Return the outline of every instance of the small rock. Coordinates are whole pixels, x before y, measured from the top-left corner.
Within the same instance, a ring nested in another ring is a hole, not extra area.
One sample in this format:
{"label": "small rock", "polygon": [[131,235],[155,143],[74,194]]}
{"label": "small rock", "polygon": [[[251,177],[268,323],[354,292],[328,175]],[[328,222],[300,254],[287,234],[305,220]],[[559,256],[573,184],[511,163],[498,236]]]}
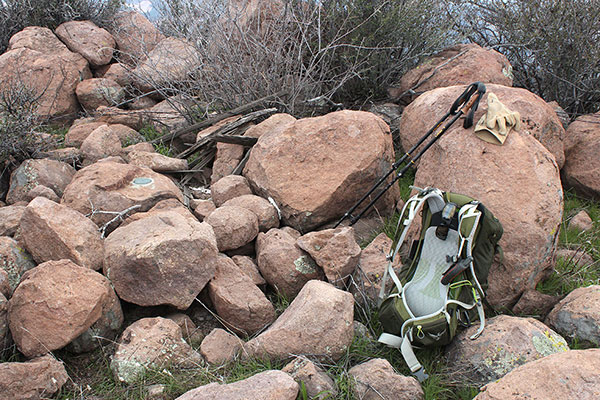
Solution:
{"label": "small rock", "polygon": [[84,166],[88,166],[96,162],[101,159],[112,156],[116,156],[120,155],[122,148],[120,138],[112,131],[108,125],[102,125],[89,134],[87,138],[83,142],[80,149],[84,161],[83,162]]}
{"label": "small rock", "polygon": [[231,257],[241,271],[245,274],[251,279],[254,284],[260,287],[266,285],[266,281],[259,272],[258,267],[255,262],[251,257],[242,255],[235,255]]}
{"label": "small rock", "polygon": [[242,159],[244,154],[244,146],[235,144],[223,143],[217,143],[217,151],[213,165],[211,177],[211,182],[214,183],[222,178],[231,174]]}
{"label": "small rock", "polygon": [[331,360],[337,361],[345,354],[353,339],[353,325],[354,303],[352,294],[340,290],[328,283],[320,281],[312,280],[307,283],[289,306],[273,324],[263,333],[246,343],[244,355],[252,357],[267,357],[273,359],[288,358],[291,354],[300,355],[311,355],[322,361]]}
{"label": "small rock", "polygon": [[14,236],[16,232],[20,222],[21,217],[25,210],[25,206],[14,205],[8,206],[0,207],[0,236]]}
{"label": "small rock", "polygon": [[135,151],[128,152],[129,163],[141,167],[146,167],[158,172],[175,171],[188,169],[188,163],[186,159],[180,159],[166,156],[155,152]]}
{"label": "small rock", "polygon": [[216,210],[216,207],[212,200],[208,199],[209,200],[196,200],[195,205],[194,211],[194,215],[202,222],[205,218],[215,210]]}
{"label": "small rock", "polygon": [[183,338],[191,345],[200,344],[204,338],[202,333],[189,316],[185,314],[181,313],[174,313],[165,317],[175,322],[181,329]]}
{"label": "small rock", "polygon": [[227,175],[211,185],[211,190],[212,198],[216,206],[219,207],[222,205],[228,200],[244,195],[253,194],[246,179],[242,176],[236,175]]}
{"label": "small rock", "polygon": [[551,106],[556,113],[562,125],[565,130],[567,129],[570,123],[570,118],[567,112],[555,101],[552,101],[547,104]]}
{"label": "small rock", "polygon": [[110,79],[116,82],[123,87],[129,86],[133,84],[133,80],[131,74],[131,70],[127,67],[120,63],[114,63],[109,66],[105,72],[102,77],[108,79]]}
{"label": "small rock", "polygon": [[144,318],[137,321],[126,328],[119,340],[117,349],[111,360],[111,368],[116,378],[122,382],[133,383],[139,375],[151,367],[160,370],[171,367],[198,367],[202,362],[202,357],[189,346],[182,337],[181,329],[176,323],[168,319],[158,317],[156,318]]}
{"label": "small rock", "polygon": [[521,365],[555,353],[568,351],[569,347],[564,339],[541,322],[532,318],[523,318],[501,315],[486,320],[485,330],[475,341],[468,338],[475,333],[480,326],[473,326],[457,335],[446,351],[448,359],[456,378],[480,386],[495,381]]}
{"label": "small rock", "polygon": [[265,120],[260,123],[249,128],[244,134],[244,136],[252,137],[257,138],[261,137],[265,133],[273,131],[282,131],[288,124],[296,121],[296,118],[288,114],[282,113],[274,114]]}
{"label": "small rock", "polygon": [[40,184],[53,190],[58,197],[62,197],[65,189],[74,177],[75,171],[73,167],[65,163],[57,161],[45,159],[37,159],[39,160],[28,159],[23,162],[11,175],[9,192],[7,194],[6,200],[8,204],[12,204],[22,201],[29,201],[30,197],[28,195],[29,191]]}
{"label": "small rock", "polygon": [[[126,125],[120,124],[113,124],[108,126],[119,138],[123,147],[127,147],[133,144],[144,142],[144,137],[138,132],[132,128]],[[150,143],[145,143],[153,148],[150,152],[154,152],[154,149]]]}
{"label": "small rock", "polygon": [[271,370],[262,372],[244,380],[229,384],[221,384],[213,383],[199,387],[187,392],[175,400],[219,400],[223,399],[232,400],[246,400],[250,399],[273,400],[296,400],[298,394],[299,386],[290,375],[281,371]]}
{"label": "small rock", "polygon": [[[5,302],[7,300],[6,299],[10,297],[13,291],[13,290],[10,285],[8,273],[7,271],[1,268],[0,269],[0,294],[5,297],[4,298]],[[2,334],[2,330],[0,327],[0,340],[1,342]],[[3,348],[1,347],[0,347],[1,350]]]}
{"label": "small rock", "polygon": [[232,250],[243,246],[253,241],[259,232],[258,227],[258,218],[253,212],[245,208],[234,206],[224,206],[218,208],[205,218],[205,222],[212,226],[217,240],[219,251]]}
{"label": "small rock", "polygon": [[[4,293],[0,293],[0,358],[5,359],[5,356],[8,356],[9,349],[11,348],[12,338],[11,338],[8,320],[8,302],[7,298]],[[5,270],[0,270],[0,277],[4,271]]]}
{"label": "small rock", "polygon": [[[24,274],[9,303],[9,323],[12,336],[20,351],[28,358],[62,348],[86,333],[91,339],[96,333],[109,340],[117,332],[123,320],[120,304],[108,279],[96,272],[89,269],[80,267],[68,260],[49,261],[40,265]],[[99,343],[95,338],[89,345],[98,347]]]}
{"label": "small rock", "polygon": [[[384,233],[380,233],[366,248],[362,250],[359,261],[359,265],[353,275],[353,283],[351,290],[355,297],[356,301],[362,304],[375,305],[378,300],[382,279],[388,264],[387,256],[393,241]],[[400,257],[396,257],[394,261],[394,269],[401,267]]]}
{"label": "small rock", "polygon": [[407,400],[424,399],[424,393],[418,381],[414,378],[397,374],[391,364],[386,359],[373,359],[369,361],[358,365],[351,368],[348,372],[354,379],[356,384],[352,388],[354,394],[358,399],[369,400],[392,399],[399,400]]}
{"label": "small rock", "polygon": [[330,398],[335,398],[337,395],[337,390],[334,381],[319,367],[305,357],[298,357],[283,368],[282,371],[290,374],[299,385],[303,383],[306,390],[306,393],[310,399],[317,399],[322,400]]}
{"label": "small rock", "polygon": [[94,130],[106,123],[100,122],[84,122],[86,123],[73,124],[69,129],[65,136],[64,145],[79,148],[83,142]]}
{"label": "small rock", "polygon": [[296,243],[296,238],[284,230],[274,228],[265,233],[259,233],[256,242],[256,258],[259,270],[266,281],[280,293],[289,298],[295,297],[305,284],[307,282],[312,279],[321,279],[323,272],[316,264],[309,254],[298,247]]}
{"label": "small rock", "polygon": [[123,110],[116,107],[110,107],[100,106],[93,113],[95,121],[102,122],[110,125],[115,124],[122,124],[131,127],[132,129],[139,130],[148,122],[148,116],[146,110]]}
{"label": "small rock", "polygon": [[577,288],[555,306],[545,320],[546,323],[562,335],[585,345],[591,345],[595,347],[600,346],[600,284],[587,287]]}
{"label": "small rock", "polygon": [[31,256],[24,249],[20,247],[17,241],[9,237],[0,237],[0,268],[4,270],[7,274],[8,283],[12,292],[7,296],[8,299],[20,282],[23,274],[36,266]]}
{"label": "small rock", "polygon": [[69,378],[64,366],[62,362],[58,361],[51,355],[48,355],[25,362],[8,362],[0,363],[0,392],[3,399],[14,399],[33,400],[45,398],[49,398],[55,393],[59,391]]}
{"label": "small rock", "polygon": [[129,109],[134,110],[148,110],[157,105],[157,101],[148,96],[142,96],[134,99],[129,103],[128,102]]}
{"label": "small rock", "polygon": [[572,350],[550,355],[535,361],[529,362],[515,369],[496,382],[491,383],[482,388],[482,392],[473,399],[476,400],[509,400],[532,399],[597,399],[600,393],[600,381],[598,375],[600,368],[600,349],[591,349],[587,350]]}
{"label": "small rock", "polygon": [[29,203],[24,212],[21,221],[21,239],[27,249],[37,263],[41,263],[52,260],[69,259],[79,266],[97,270],[101,269],[104,247],[101,237],[96,225],[82,214],[70,208],[42,197],[38,197]]}
{"label": "small rock", "polygon": [[565,248],[557,250],[557,258],[561,259],[565,262],[571,265],[576,265],[580,267],[584,267],[589,266],[595,263],[594,259],[587,253],[582,249],[572,250],[574,249],[563,249]]}
{"label": "small rock", "polygon": [[31,201],[37,197],[43,197],[54,202],[59,203],[60,199],[53,190],[47,187],[42,185],[38,185],[29,191],[27,195],[27,200]]}
{"label": "small rock", "polygon": [[524,292],[517,303],[513,308],[513,312],[517,314],[537,317],[543,319],[560,300],[560,296],[553,296],[541,293],[536,290],[531,289]]}
{"label": "small rock", "polygon": [[573,217],[569,223],[569,228],[578,230],[584,232],[593,230],[593,221],[589,215],[586,211],[582,210]]}
{"label": "small rock", "polygon": [[261,197],[249,194],[251,195],[242,195],[228,200],[221,205],[224,206],[238,206],[249,210],[256,214],[258,218],[259,230],[261,232],[265,232],[272,228],[279,228],[279,217],[276,208],[267,200]]}
{"label": "small rock", "polygon": [[85,110],[93,111],[102,106],[117,106],[122,102],[126,95],[124,88],[116,82],[106,78],[93,78],[91,79],[83,80],[76,86],[76,93],[78,101]]}
{"label": "small rock", "polygon": [[164,395],[166,394],[167,387],[163,384],[154,384],[146,387],[147,396],[146,399],[153,399],[160,400],[164,399]]}
{"label": "small rock", "polygon": [[216,309],[218,315],[222,318],[224,323],[236,331],[247,335],[251,335],[261,330],[275,319],[275,311],[273,306],[263,293],[252,281],[250,277],[243,273],[229,257],[220,255],[217,261],[215,277],[209,283],[208,287],[211,300]]}
{"label": "small rock", "polygon": [[215,365],[222,365],[234,360],[242,346],[243,342],[237,337],[220,328],[214,328],[204,339],[200,347],[200,352],[208,364]]}
{"label": "small rock", "polygon": [[126,155],[134,151],[139,151],[152,153],[156,151],[155,150],[152,144],[147,142],[143,142],[141,143],[137,143],[123,148],[122,150],[125,155]]}
{"label": "small rock", "polygon": [[357,267],[361,251],[360,247],[356,242],[354,238],[353,229],[349,227],[330,229],[309,233],[299,238],[296,242],[300,248],[308,252],[318,265],[323,269],[328,281],[338,287],[345,287],[345,282]]}

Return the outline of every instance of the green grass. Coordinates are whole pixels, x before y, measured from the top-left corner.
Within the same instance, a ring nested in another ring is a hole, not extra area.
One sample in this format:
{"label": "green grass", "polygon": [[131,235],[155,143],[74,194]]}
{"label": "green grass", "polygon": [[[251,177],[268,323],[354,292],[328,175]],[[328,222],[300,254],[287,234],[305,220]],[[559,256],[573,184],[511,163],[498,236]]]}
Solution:
{"label": "green grass", "polygon": [[[166,133],[158,130],[152,125],[148,124],[139,129],[139,133],[149,142],[162,136]],[[169,157],[173,157],[174,155],[173,151],[170,146],[161,142],[153,144],[156,152]]]}
{"label": "green grass", "polygon": [[[563,218],[559,239],[559,247],[571,249],[591,256],[593,263],[578,262],[580,258],[559,258],[550,277],[537,286],[537,290],[543,293],[555,295],[566,295],[575,289],[600,283],[600,203],[584,199],[569,191],[565,195]],[[593,222],[593,227],[591,231],[583,232],[569,226],[569,222],[576,214],[582,210],[586,211],[590,216]]]}

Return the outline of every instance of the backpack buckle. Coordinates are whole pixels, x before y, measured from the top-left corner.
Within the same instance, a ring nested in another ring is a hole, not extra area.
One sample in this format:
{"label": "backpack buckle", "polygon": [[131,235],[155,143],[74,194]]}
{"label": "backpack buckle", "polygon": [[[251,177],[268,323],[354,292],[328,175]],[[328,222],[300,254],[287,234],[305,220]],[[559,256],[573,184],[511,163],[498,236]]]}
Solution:
{"label": "backpack buckle", "polygon": [[429,378],[429,376],[426,372],[424,368],[421,365],[421,368],[419,370],[412,372],[412,375],[421,383],[424,381]]}

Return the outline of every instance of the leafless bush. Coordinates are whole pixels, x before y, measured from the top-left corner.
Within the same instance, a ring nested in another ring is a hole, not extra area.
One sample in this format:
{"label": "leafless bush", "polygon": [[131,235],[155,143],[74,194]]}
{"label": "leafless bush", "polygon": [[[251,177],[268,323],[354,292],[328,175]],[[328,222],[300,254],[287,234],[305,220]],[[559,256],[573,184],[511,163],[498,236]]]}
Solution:
{"label": "leafless bush", "polygon": [[29,157],[34,150],[35,140],[35,130],[40,126],[40,122],[36,112],[37,105],[40,95],[21,82],[13,82],[9,84],[5,83],[0,91],[0,165],[10,162],[17,162]]}
{"label": "leafless bush", "polygon": [[28,26],[41,26],[53,29],[64,22],[74,20],[90,20],[100,26],[106,26],[112,21],[114,14],[124,5],[124,0],[2,0],[0,4],[0,53],[4,52],[11,36]]}
{"label": "leafless bush", "polygon": [[547,101],[555,100],[572,116],[597,111],[600,105],[600,0],[508,0],[498,1],[476,0],[467,1],[457,0],[453,11],[456,19],[456,25],[473,41],[496,49],[507,56],[512,65],[515,78],[515,85],[523,87],[539,95]]}
{"label": "leafless bush", "polygon": [[157,5],[160,16],[157,23],[165,35],[184,39],[193,46],[197,54],[188,70],[188,79],[162,86],[154,76],[153,90],[164,95],[184,93],[209,109],[220,108],[229,109],[262,97],[285,92],[280,98],[281,107],[290,113],[305,114],[318,105],[335,107],[339,102],[350,107],[383,94],[386,87],[422,57],[440,49],[449,40],[442,6],[438,0],[406,0],[402,1],[378,0],[309,1],[277,0],[257,2],[265,8],[251,10],[238,6],[239,1],[195,0],[166,0]]}

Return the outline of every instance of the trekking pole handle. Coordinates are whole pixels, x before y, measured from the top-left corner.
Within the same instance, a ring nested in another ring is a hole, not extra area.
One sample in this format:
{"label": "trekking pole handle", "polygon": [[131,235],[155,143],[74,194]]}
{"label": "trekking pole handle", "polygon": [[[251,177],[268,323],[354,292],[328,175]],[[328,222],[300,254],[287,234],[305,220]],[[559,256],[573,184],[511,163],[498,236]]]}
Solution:
{"label": "trekking pole handle", "polygon": [[486,88],[484,84],[480,82],[474,82],[468,86],[465,90],[456,100],[453,104],[449,112],[454,115],[458,113],[465,114],[467,115],[463,125],[466,130],[473,125],[473,116],[478,107],[480,101],[486,91]]}

